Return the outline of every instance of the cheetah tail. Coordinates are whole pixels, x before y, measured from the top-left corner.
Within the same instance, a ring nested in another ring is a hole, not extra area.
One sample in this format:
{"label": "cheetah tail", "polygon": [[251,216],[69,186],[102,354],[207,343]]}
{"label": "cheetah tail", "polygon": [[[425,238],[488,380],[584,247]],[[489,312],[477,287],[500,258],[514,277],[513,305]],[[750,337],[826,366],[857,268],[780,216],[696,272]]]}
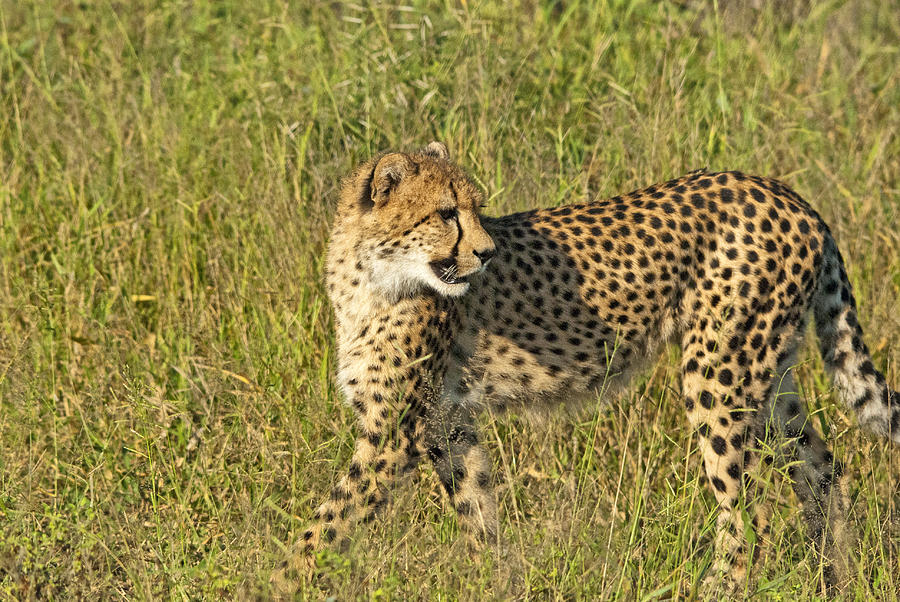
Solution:
{"label": "cheetah tail", "polygon": [[829,232],[824,240],[823,261],[813,302],[814,318],[822,356],[826,367],[832,375],[834,386],[841,401],[856,412],[861,426],[872,433],[889,438],[896,444],[900,444],[900,394],[888,386],[883,375],[875,369],[867,347],[863,341],[862,330],[858,322],[855,302],[840,253]]}

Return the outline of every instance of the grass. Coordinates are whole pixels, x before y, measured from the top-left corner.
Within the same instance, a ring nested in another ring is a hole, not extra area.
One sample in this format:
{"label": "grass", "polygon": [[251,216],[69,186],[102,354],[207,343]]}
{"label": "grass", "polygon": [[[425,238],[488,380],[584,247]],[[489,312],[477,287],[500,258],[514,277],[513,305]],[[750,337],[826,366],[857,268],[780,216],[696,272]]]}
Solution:
{"label": "grass", "polygon": [[[704,166],[783,177],[830,222],[846,259],[875,363],[900,386],[900,4],[873,0],[784,3],[601,1],[534,2],[412,1],[402,6],[377,3],[0,0],[0,598],[186,599],[268,597],[268,574],[347,463],[353,440],[353,416],[334,387],[331,317],[322,282],[322,257],[340,178],[361,160],[384,148],[411,148],[439,138],[484,189],[491,213],[609,196]],[[349,599],[663,599],[691,595],[709,563],[713,500],[701,478],[696,444],[680,408],[674,348],[622,398],[574,419],[554,417],[539,428],[514,416],[486,416],[482,427],[498,475],[504,545],[498,553],[469,551],[429,466],[401,486],[384,520],[359,529],[349,550],[321,557],[324,576],[300,595]],[[847,599],[896,599],[900,588],[900,458],[896,449],[860,434],[850,413],[836,404],[811,343],[798,376],[805,398],[848,468],[858,570]],[[773,539],[745,591],[756,599],[814,600],[816,570],[789,486],[775,479]]]}

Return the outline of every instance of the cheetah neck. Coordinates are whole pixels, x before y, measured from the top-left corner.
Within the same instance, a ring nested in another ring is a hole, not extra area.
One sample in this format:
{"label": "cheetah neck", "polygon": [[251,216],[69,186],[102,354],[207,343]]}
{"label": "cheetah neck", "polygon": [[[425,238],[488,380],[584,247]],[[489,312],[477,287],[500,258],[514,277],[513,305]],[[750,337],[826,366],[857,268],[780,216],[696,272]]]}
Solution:
{"label": "cheetah neck", "polygon": [[[414,312],[427,317],[447,308],[454,301],[437,298],[437,294],[420,285],[414,287],[391,281],[392,273],[398,270],[382,269],[373,265],[372,253],[357,241],[349,241],[341,236],[333,236],[328,253],[326,278],[329,295],[335,314],[339,347],[351,341],[359,331],[377,322],[388,320],[393,316]],[[381,277],[373,278],[372,273],[383,273]]]}

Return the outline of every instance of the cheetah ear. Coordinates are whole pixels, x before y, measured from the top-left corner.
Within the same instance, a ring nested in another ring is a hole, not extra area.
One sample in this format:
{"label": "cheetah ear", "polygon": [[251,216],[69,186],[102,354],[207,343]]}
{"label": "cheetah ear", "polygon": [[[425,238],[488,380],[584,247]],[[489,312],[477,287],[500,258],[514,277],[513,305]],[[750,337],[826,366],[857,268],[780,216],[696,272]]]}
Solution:
{"label": "cheetah ear", "polygon": [[371,199],[375,206],[380,206],[387,202],[390,193],[403,178],[415,171],[415,166],[407,155],[400,153],[389,153],[378,161],[374,169],[370,188],[371,192]]}
{"label": "cheetah ear", "polygon": [[420,150],[421,154],[444,160],[449,160],[449,152],[447,147],[443,142],[433,141]]}

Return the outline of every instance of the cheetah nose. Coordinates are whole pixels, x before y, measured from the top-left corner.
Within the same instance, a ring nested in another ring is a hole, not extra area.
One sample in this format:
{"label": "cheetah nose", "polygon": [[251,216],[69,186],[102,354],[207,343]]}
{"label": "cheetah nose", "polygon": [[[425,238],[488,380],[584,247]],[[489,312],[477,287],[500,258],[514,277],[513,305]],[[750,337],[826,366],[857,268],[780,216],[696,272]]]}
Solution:
{"label": "cheetah nose", "polygon": [[475,255],[479,258],[483,265],[485,265],[496,255],[496,249],[491,248],[480,251],[473,251]]}

